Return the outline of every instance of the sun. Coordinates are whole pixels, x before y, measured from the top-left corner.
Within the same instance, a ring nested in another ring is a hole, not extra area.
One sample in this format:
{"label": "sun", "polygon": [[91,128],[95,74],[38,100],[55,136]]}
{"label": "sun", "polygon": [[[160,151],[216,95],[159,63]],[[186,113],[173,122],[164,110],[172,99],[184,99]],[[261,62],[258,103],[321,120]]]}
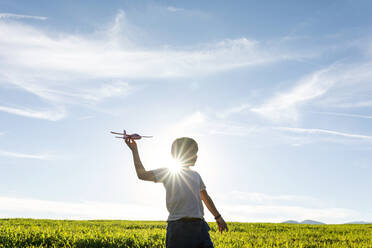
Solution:
{"label": "sun", "polygon": [[173,174],[178,174],[181,170],[181,164],[176,162],[176,161],[171,162],[173,163],[169,163],[168,167],[169,171]]}

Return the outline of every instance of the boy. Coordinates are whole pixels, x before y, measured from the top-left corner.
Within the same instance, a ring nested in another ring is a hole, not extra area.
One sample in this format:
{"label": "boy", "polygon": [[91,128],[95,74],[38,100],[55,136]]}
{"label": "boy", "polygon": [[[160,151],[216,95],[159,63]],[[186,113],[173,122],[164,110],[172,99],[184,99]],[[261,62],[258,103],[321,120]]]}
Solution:
{"label": "boy", "polygon": [[166,248],[213,248],[213,244],[209,235],[209,227],[202,217],[204,216],[202,200],[216,220],[220,232],[228,231],[227,225],[219,213],[207,192],[204,184],[199,174],[188,167],[194,166],[197,159],[198,146],[195,140],[186,137],[175,139],[172,145],[171,152],[173,157],[180,162],[182,166],[178,172],[172,172],[167,168],[161,168],[156,170],[146,171],[140,159],[136,143],[132,138],[124,140],[132,152],[135,167],[138,178],[143,180],[163,183],[166,190],[166,204],[169,212],[166,237]]}

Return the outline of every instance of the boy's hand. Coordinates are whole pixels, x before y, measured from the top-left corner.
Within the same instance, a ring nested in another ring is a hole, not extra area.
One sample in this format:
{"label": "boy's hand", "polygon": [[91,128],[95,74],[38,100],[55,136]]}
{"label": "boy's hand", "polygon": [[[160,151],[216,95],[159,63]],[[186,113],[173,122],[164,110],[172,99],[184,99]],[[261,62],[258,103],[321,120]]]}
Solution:
{"label": "boy's hand", "polygon": [[224,231],[228,232],[228,228],[227,225],[222,217],[221,217],[216,220],[216,221],[218,225],[218,228],[221,233],[223,233],[223,231]]}
{"label": "boy's hand", "polygon": [[135,139],[131,139],[127,138],[129,139],[125,139],[125,142],[129,148],[133,151],[136,151],[137,149],[137,145],[135,141],[133,140]]}

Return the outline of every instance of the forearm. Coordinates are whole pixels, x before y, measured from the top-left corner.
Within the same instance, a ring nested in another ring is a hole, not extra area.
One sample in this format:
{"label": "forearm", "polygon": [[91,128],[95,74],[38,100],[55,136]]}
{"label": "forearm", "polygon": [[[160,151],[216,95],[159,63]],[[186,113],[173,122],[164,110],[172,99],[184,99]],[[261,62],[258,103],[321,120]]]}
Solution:
{"label": "forearm", "polygon": [[228,231],[228,228],[224,220],[221,216],[211,198],[206,191],[207,190],[203,190],[200,192],[201,196],[201,197],[209,211],[210,211],[215,218],[218,225],[218,228],[221,233],[224,231]]}
{"label": "forearm", "polygon": [[140,180],[142,176],[146,171],[140,159],[140,157],[137,149],[133,150],[132,149],[133,160],[135,168],[138,178],[140,178]]}
{"label": "forearm", "polygon": [[211,213],[214,217],[219,216],[220,214],[211,198],[210,197],[209,195],[206,195],[204,199],[204,202],[206,206]]}

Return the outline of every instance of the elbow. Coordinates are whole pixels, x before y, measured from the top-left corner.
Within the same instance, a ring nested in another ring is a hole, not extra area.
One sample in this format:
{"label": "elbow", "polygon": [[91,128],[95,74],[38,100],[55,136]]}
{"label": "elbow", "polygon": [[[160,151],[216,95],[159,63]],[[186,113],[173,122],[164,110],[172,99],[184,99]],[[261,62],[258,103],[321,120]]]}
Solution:
{"label": "elbow", "polygon": [[153,173],[143,170],[145,171],[142,171],[138,173],[137,174],[138,179],[146,181],[155,181],[154,178],[154,177]]}
{"label": "elbow", "polygon": [[137,174],[138,179],[143,180],[144,180],[144,176],[141,172],[140,174]]}
{"label": "elbow", "polygon": [[137,174],[138,179],[146,181],[148,176],[147,176],[146,172],[141,173]]}

